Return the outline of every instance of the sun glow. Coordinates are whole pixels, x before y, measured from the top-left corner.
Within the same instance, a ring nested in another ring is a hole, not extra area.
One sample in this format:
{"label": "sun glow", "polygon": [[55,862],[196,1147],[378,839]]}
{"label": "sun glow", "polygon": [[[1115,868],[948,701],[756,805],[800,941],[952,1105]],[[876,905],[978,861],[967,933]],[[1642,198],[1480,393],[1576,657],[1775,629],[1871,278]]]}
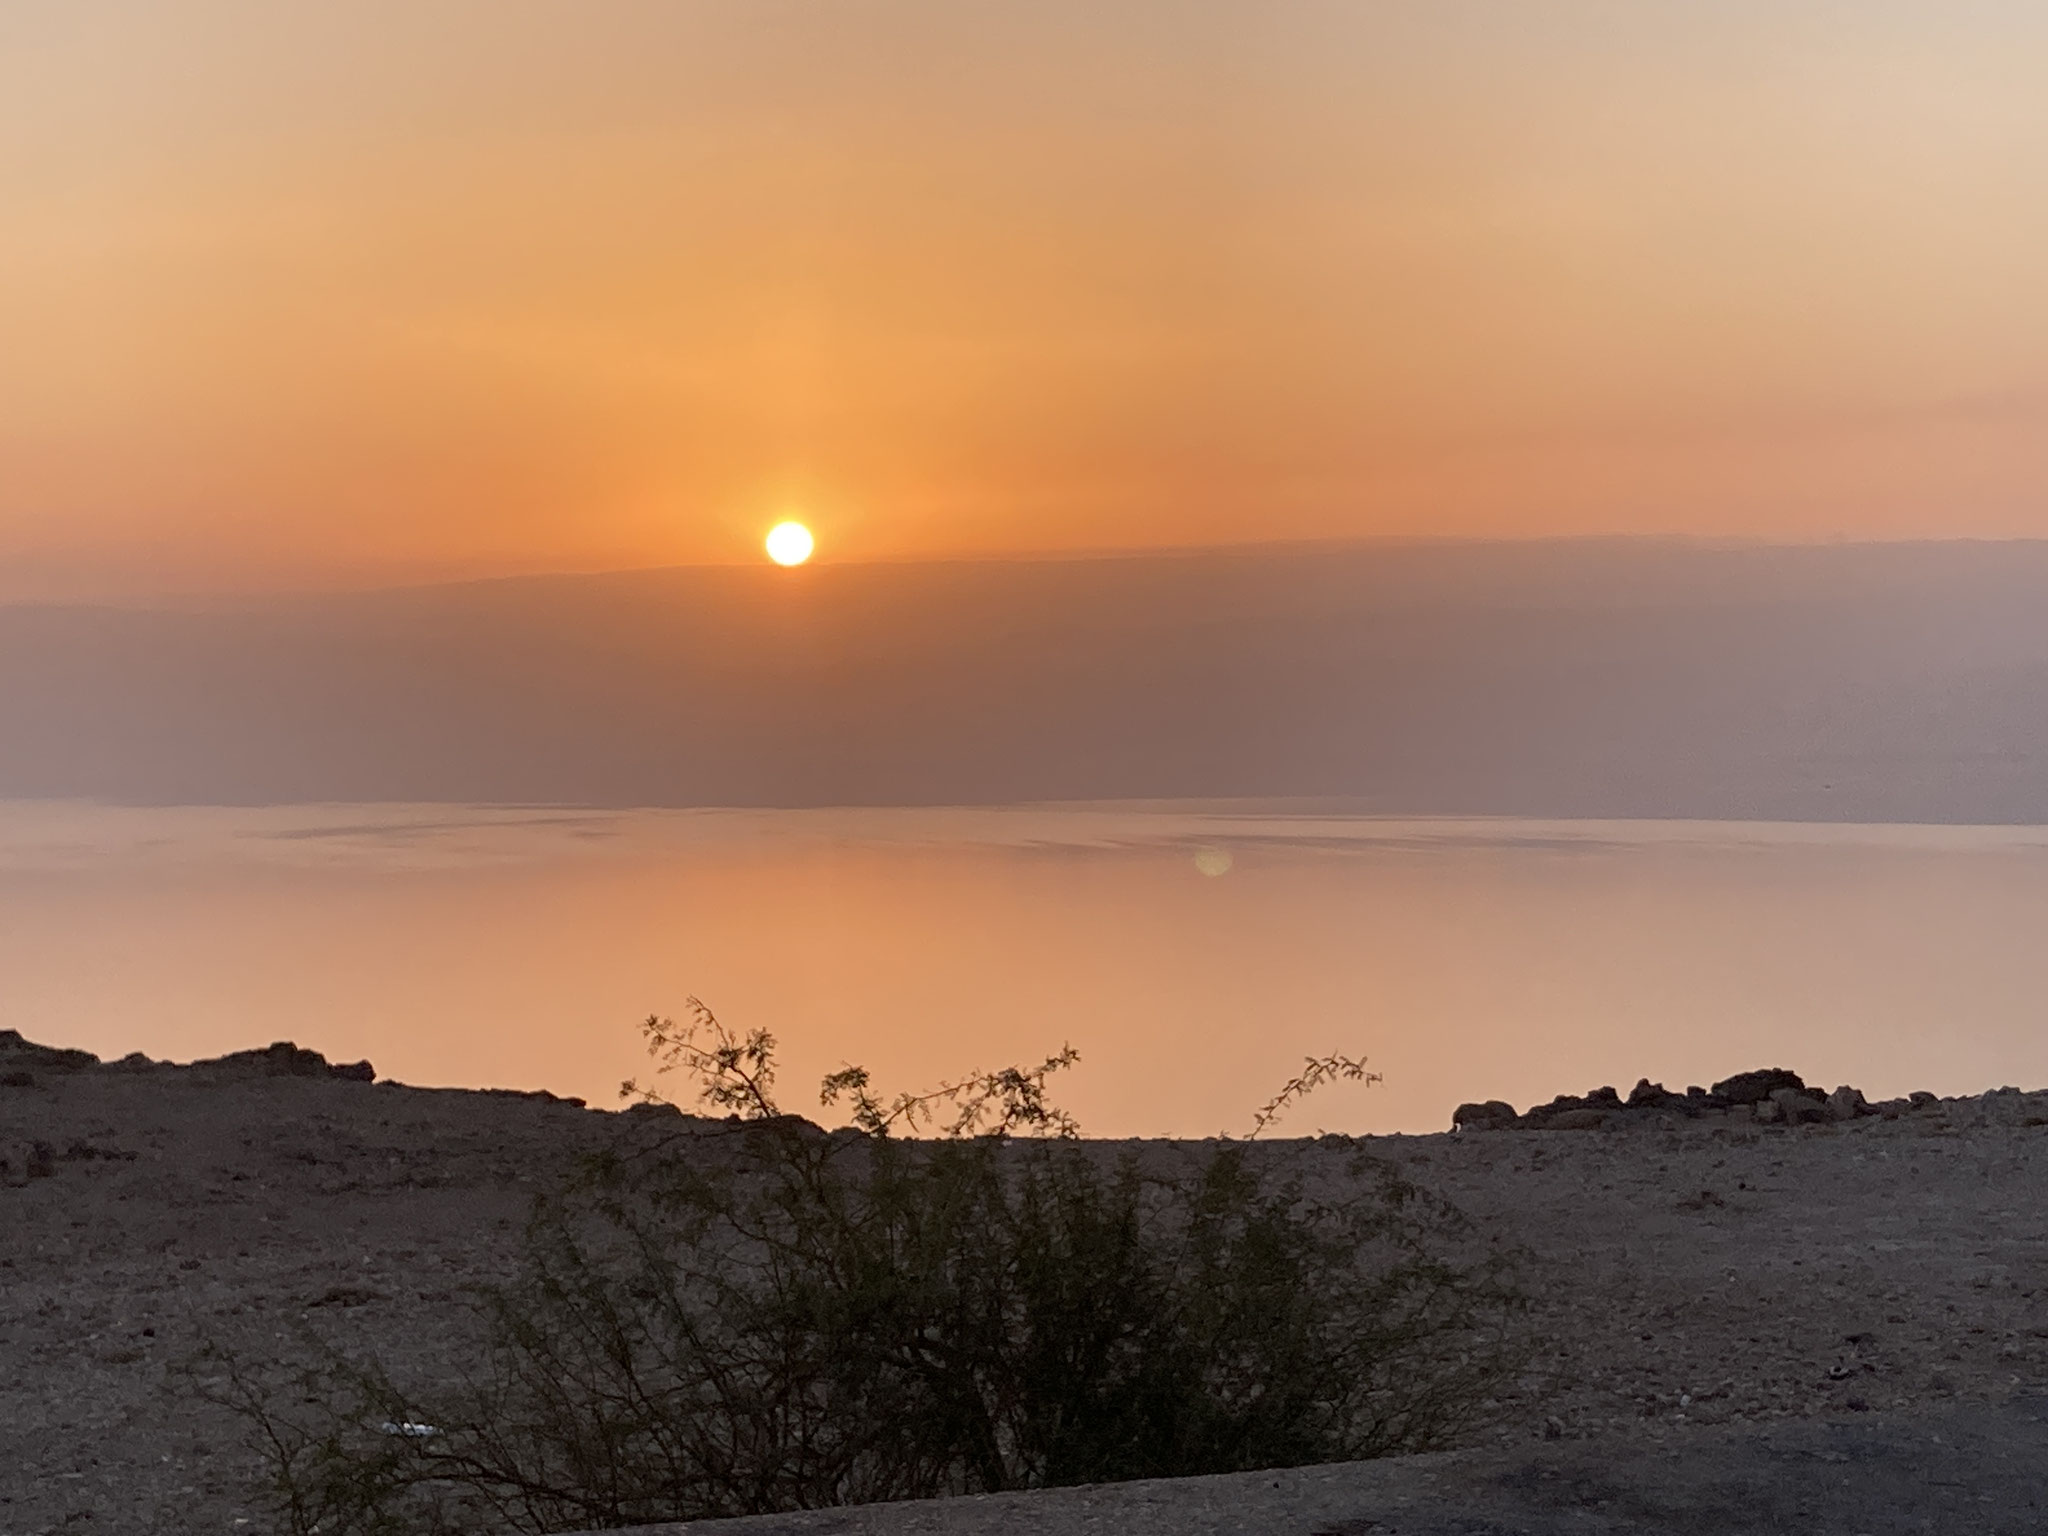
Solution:
{"label": "sun glow", "polygon": [[780,566],[791,567],[805,563],[813,553],[815,542],[811,532],[801,522],[785,521],[772,528],[766,537],[765,546],[769,557]]}

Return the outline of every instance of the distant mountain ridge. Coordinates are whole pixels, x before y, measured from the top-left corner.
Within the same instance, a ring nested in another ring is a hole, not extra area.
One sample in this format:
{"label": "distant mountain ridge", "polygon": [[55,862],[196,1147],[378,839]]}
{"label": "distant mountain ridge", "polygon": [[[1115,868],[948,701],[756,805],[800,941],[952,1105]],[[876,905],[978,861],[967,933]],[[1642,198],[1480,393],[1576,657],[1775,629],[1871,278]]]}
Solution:
{"label": "distant mountain ridge", "polygon": [[1060,799],[1345,797],[1391,813],[2048,823],[2048,542],[1774,547],[1592,540],[1289,547],[1088,560],[673,570],[272,599],[207,610],[0,606],[0,795],[178,803],[422,800],[658,805],[968,804]]}

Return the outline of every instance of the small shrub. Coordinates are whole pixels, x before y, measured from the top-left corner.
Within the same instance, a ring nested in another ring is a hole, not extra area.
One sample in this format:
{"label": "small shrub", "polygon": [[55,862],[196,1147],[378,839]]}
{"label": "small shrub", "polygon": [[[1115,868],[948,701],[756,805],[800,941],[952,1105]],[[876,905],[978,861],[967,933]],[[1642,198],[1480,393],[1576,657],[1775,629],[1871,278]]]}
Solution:
{"label": "small shrub", "polygon": [[281,1503],[294,1533],[496,1528],[539,1532],[1120,1479],[1234,1471],[1440,1448],[1466,1429],[1519,1358],[1507,1325],[1519,1302],[1499,1262],[1458,1262],[1459,1219],[1383,1165],[1360,1157],[1319,1190],[1301,1153],[1234,1142],[1116,1152],[1080,1141],[1045,1089],[1074,1053],[885,1102],[853,1067],[825,1079],[823,1098],[851,1101],[854,1127],[834,1134],[779,1111],[770,1036],[733,1037],[701,1008],[681,1026],[650,1019],[649,1043],[665,1067],[696,1077],[704,1100],[739,1117],[717,1131],[683,1129],[653,1151],[602,1158],[535,1210],[524,1275],[485,1301],[491,1349],[472,1383],[433,1402],[407,1396],[378,1368],[331,1358],[320,1383],[296,1388],[328,1406],[310,1419],[242,1386],[239,1405],[262,1426]]}

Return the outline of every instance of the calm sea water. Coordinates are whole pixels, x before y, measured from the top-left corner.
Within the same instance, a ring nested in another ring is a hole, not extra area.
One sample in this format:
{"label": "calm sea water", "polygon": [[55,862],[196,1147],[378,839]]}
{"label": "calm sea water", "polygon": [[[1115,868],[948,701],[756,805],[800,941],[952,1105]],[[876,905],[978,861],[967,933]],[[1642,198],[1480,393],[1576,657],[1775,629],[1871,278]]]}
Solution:
{"label": "calm sea water", "polygon": [[1531,1100],[1649,1075],[1677,1087],[1772,1063],[1878,1094],[2048,1083],[2048,828],[1406,820],[1185,805],[834,812],[631,812],[375,805],[223,810],[0,803],[0,1023],[47,1042],[184,1059],[289,1038],[413,1083],[545,1088],[613,1105],[620,1080],[643,1069],[636,1021],[699,995],[736,1028],[767,1027],[782,1040],[786,1107],[806,1110],[821,1072],[857,1060],[891,1089],[1079,1047],[1063,1099],[1098,1135],[1236,1132],[1309,1052],[1364,1053],[1385,1082],[1328,1089],[1286,1123],[1296,1132],[1440,1129],[1463,1098]]}

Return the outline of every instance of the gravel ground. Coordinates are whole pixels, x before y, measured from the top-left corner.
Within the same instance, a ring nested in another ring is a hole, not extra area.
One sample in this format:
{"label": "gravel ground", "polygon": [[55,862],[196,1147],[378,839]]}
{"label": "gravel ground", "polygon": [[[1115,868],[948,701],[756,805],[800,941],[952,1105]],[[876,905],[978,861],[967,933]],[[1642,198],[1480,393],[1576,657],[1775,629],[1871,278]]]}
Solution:
{"label": "gravel ground", "polygon": [[1277,1472],[1160,1481],[639,1528],[627,1536],[1642,1536],[1755,1536],[1796,1531],[1803,1536],[1922,1536],[1929,1532],[1998,1536],[2035,1536],[2048,1527],[2048,1396],[2027,1393],[2003,1401],[1829,1421],[1802,1420],[1743,1430],[1703,1428],[1672,1436],[1402,1458]]}
{"label": "gravel ground", "polygon": [[[205,1341],[286,1362],[304,1358],[303,1327],[426,1376],[457,1371],[472,1347],[464,1288],[508,1273],[528,1201],[581,1153],[674,1130],[673,1118],[585,1110],[564,1101],[277,1074],[267,1066],[54,1068],[0,1055],[0,1535],[267,1531],[255,1458],[238,1420],[194,1394]],[[1494,1131],[1359,1142],[1464,1208],[1484,1241],[1525,1249],[1545,1353],[1476,1445],[1441,1463],[1474,1480],[1526,1472],[1531,1509],[1548,1466],[1564,1481],[1702,1445],[1733,1469],[1798,1435],[1913,1435],[1921,1422],[2017,1424],[2025,1389],[2048,1380],[2048,1096],[2001,1092],[1886,1119],[1790,1128],[1725,1120],[1640,1123],[1625,1131]],[[1287,1488],[1333,1478],[1426,1476],[1418,1460],[1267,1476]],[[1552,1530],[1477,1513],[1469,1524],[1388,1526],[1412,1531]],[[1335,1139],[1300,1146],[1335,1179],[1355,1144]],[[56,1153],[47,1176],[26,1177],[38,1141]],[[1052,1509],[1100,1495],[1034,1495]]]}

